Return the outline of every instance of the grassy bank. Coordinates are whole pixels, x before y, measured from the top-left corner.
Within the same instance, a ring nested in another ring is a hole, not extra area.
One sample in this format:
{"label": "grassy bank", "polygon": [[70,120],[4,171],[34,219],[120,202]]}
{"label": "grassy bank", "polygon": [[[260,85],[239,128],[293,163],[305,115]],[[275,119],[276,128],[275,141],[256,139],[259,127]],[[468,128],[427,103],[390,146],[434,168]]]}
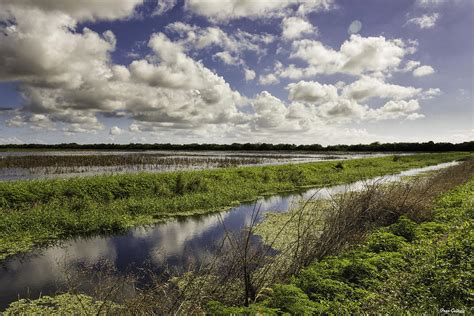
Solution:
{"label": "grassy bank", "polygon": [[[435,314],[456,310],[468,314],[472,313],[472,292],[474,288],[472,269],[474,262],[474,235],[473,231],[474,209],[474,178],[467,183],[444,195],[438,200],[434,217],[429,221],[417,223],[404,216],[400,217],[397,222],[387,227],[380,228],[371,234],[364,244],[349,249],[333,256],[328,256],[305,269],[293,277],[291,284],[279,284],[272,286],[270,298],[252,307],[255,310],[276,310],[293,314]],[[243,312],[245,308],[226,307],[217,302],[210,305],[210,310],[216,312]]]}
{"label": "grassy bank", "polygon": [[117,232],[135,225],[151,223],[177,216],[182,216],[219,210],[242,201],[252,200],[263,194],[269,194],[311,186],[324,186],[350,182],[365,178],[394,173],[413,168],[426,166],[467,157],[470,153],[444,153],[442,154],[424,154],[409,156],[359,159],[340,162],[323,162],[292,165],[234,168],[214,170],[164,173],[160,174],[134,174],[63,179],[7,182],[0,183],[0,259],[5,259],[9,255],[30,250],[32,246],[74,235],[104,232]]}

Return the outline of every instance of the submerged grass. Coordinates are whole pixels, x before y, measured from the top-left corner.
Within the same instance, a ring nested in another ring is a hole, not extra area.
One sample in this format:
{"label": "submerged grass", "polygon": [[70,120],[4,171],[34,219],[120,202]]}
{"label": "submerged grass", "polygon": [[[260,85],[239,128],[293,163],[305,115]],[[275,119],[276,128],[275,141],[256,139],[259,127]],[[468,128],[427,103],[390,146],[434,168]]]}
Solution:
{"label": "submerged grass", "polygon": [[174,217],[217,211],[243,201],[255,200],[259,195],[295,190],[305,187],[319,187],[351,182],[365,178],[400,172],[404,170],[436,164],[469,157],[471,153],[443,153],[441,154],[426,154],[398,157],[391,156],[376,158],[357,159],[340,162],[336,161],[274,166],[231,168],[216,170],[193,171],[152,174],[147,173],[118,175],[107,175],[81,178],[4,182],[0,183],[0,260],[13,254],[30,250],[33,246],[75,235],[108,232],[118,232],[136,225],[152,223]]}

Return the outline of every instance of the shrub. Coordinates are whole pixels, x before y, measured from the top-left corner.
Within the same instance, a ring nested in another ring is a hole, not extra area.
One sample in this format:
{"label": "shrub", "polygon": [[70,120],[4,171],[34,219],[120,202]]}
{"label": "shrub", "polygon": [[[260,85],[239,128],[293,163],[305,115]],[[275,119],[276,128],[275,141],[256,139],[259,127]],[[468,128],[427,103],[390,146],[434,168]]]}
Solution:
{"label": "shrub", "polygon": [[374,233],[370,238],[367,245],[369,250],[377,253],[382,252],[392,252],[399,251],[405,244],[405,240],[403,237],[392,234],[394,233],[380,231]]}
{"label": "shrub", "polygon": [[359,285],[371,284],[373,280],[376,275],[377,271],[375,266],[364,260],[359,259],[352,262],[344,268],[342,270],[340,276],[345,280],[352,283]]}
{"label": "shrub", "polygon": [[227,306],[217,301],[211,301],[207,303],[206,310],[206,315],[277,315],[279,311],[278,309],[271,308],[256,304],[252,304],[248,307]]}
{"label": "shrub", "polygon": [[341,281],[333,279],[327,278],[305,279],[305,275],[303,274],[298,283],[301,288],[308,294],[311,299],[315,301],[328,300],[334,300],[341,301],[349,297],[353,297],[353,288],[347,284]]}
{"label": "shrub", "polygon": [[105,302],[93,299],[92,297],[81,294],[77,295],[66,293],[54,297],[44,296],[36,300],[30,300],[22,299],[11,304],[4,313],[4,315],[86,315],[90,315],[94,314],[99,315],[105,315],[109,313],[115,314],[120,314],[121,306],[111,302]]}
{"label": "shrub", "polygon": [[302,290],[295,286],[291,285],[278,284],[273,287],[273,293],[268,303],[269,306],[280,309],[282,312],[286,312],[295,315],[309,315],[313,314],[316,310],[316,304],[310,300],[306,294]]}
{"label": "shrub", "polygon": [[416,223],[405,216],[401,216],[396,223],[391,225],[390,227],[390,231],[395,235],[403,237],[409,242],[413,241],[416,237],[416,229],[417,225]]}

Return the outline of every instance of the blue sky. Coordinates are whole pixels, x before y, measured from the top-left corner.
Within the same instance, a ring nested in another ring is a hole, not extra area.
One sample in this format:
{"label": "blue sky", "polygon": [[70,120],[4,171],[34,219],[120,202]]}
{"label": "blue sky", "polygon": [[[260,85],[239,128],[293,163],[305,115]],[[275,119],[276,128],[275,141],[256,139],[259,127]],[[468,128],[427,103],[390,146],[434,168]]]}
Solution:
{"label": "blue sky", "polygon": [[473,86],[473,2],[469,0],[256,0],[116,0],[60,2],[51,0],[0,0],[0,143],[117,142],[227,143],[231,142],[316,143],[322,144],[409,141],[467,141],[474,139]]}

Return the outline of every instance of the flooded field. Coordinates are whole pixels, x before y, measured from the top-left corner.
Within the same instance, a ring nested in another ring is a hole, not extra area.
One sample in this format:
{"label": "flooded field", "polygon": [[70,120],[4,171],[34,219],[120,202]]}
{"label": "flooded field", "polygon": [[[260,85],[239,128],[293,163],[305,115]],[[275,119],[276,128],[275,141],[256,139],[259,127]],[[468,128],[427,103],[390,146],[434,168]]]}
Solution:
{"label": "flooded field", "polygon": [[[0,265],[0,310],[19,297],[29,296],[34,298],[40,295],[50,295],[66,288],[68,278],[79,266],[97,264],[106,260],[120,273],[124,274],[148,267],[158,274],[168,268],[185,269],[189,264],[203,262],[218,248],[218,244],[227,231],[237,232],[250,223],[254,209],[259,208],[258,222],[262,220],[266,212],[287,212],[292,204],[300,200],[327,198],[340,192],[361,190],[368,184],[384,181],[389,182],[398,181],[405,176],[411,176],[424,172],[442,169],[457,164],[453,162],[408,170],[398,174],[379,177],[353,183],[278,195],[259,199],[255,202],[240,205],[223,212],[199,216],[192,216],[151,226],[136,227],[124,234],[74,238],[48,247],[35,250],[28,254],[11,257]],[[255,235],[254,242],[259,242],[259,238]]]}
{"label": "flooded field", "polygon": [[184,170],[193,170],[245,166],[272,165],[361,158],[384,156],[388,154],[360,153],[325,153],[303,152],[256,152],[190,151],[35,151],[9,151],[0,153],[0,181],[27,179],[35,179],[80,176],[90,176],[100,174],[132,173],[141,172],[160,172]]}

